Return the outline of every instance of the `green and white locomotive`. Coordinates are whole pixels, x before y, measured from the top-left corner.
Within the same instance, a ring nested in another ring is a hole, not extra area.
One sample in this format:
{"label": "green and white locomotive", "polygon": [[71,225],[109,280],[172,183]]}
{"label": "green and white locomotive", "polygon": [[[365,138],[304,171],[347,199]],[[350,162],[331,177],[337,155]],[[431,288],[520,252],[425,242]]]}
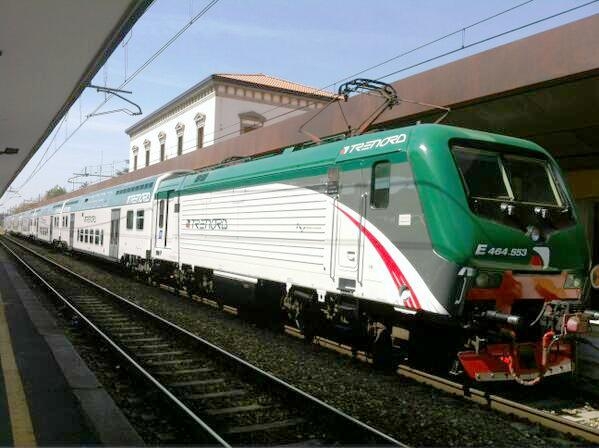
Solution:
{"label": "green and white locomotive", "polygon": [[[437,357],[477,381],[515,380],[529,385],[546,376],[573,371],[573,338],[589,330],[589,312],[585,313],[589,264],[588,246],[568,189],[554,160],[540,146],[525,140],[449,126],[424,124],[372,133],[310,147],[287,148],[280,153],[196,172],[172,173],[151,180],[151,193],[127,205],[135,215],[135,206],[143,207],[145,226],[136,236],[136,253],[128,253],[124,241],[110,255],[150,278],[174,281],[189,292],[212,296],[224,303],[231,301],[241,308],[254,308],[273,321],[284,317],[297,324],[308,339],[319,334],[333,334],[369,349],[376,362],[389,362],[392,343],[406,339],[411,359],[435,364]],[[122,213],[106,235],[126,237],[128,224]],[[87,224],[73,214],[75,235]],[[120,205],[113,201],[106,209],[117,210]]]}

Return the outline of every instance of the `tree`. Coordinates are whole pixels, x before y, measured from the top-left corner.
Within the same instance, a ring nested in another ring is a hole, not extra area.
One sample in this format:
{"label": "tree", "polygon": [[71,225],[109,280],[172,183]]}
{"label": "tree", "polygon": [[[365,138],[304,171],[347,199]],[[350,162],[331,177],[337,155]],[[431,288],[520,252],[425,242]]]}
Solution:
{"label": "tree", "polygon": [[52,188],[46,192],[45,197],[47,199],[53,198],[67,193],[65,188],[58,185],[57,185]]}

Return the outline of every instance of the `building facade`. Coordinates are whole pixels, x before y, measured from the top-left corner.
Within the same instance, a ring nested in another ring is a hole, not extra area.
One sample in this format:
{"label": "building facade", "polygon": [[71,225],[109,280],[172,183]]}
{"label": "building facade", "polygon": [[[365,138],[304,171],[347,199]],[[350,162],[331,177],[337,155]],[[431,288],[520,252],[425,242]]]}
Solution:
{"label": "building facade", "polygon": [[320,109],[337,96],[332,93],[262,74],[214,74],[205,79],[126,130],[130,140],[129,170],[133,171],[189,152],[208,148],[215,143],[304,113],[311,110]]}

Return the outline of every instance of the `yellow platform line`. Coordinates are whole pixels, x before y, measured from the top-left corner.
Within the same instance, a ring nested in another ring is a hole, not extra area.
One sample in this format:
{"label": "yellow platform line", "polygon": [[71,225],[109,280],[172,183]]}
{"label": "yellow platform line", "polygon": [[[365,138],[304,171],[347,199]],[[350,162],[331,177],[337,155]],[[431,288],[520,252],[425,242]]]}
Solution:
{"label": "yellow platform line", "polygon": [[10,418],[13,442],[13,446],[37,446],[26,398],[13,351],[10,335],[4,309],[4,305],[0,294],[0,362],[2,367]]}

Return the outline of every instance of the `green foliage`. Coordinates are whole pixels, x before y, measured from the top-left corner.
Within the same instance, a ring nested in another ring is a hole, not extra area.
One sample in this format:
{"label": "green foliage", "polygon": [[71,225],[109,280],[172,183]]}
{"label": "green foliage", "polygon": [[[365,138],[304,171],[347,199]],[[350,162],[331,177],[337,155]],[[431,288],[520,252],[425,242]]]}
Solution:
{"label": "green foliage", "polygon": [[58,185],[56,185],[46,192],[45,197],[47,199],[53,198],[65,194],[67,192],[65,188]]}

